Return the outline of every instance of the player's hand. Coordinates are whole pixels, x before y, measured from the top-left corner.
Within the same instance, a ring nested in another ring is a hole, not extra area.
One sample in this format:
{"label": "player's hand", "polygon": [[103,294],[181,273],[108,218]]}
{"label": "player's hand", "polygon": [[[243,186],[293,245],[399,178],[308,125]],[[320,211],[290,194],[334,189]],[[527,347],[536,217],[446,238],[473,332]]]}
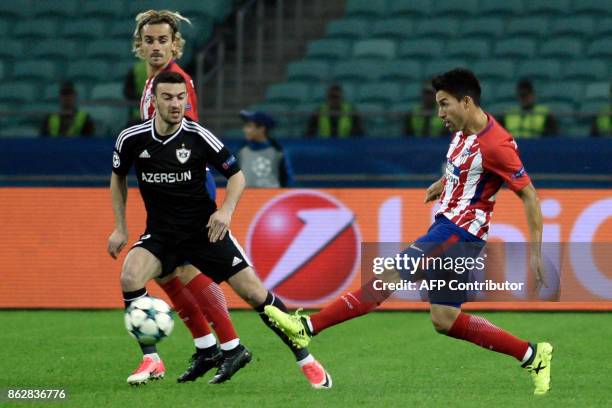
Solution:
{"label": "player's hand", "polygon": [[112,258],[116,259],[119,254],[125,246],[128,240],[127,232],[117,229],[115,229],[109,238],[107,250]]}
{"label": "player's hand", "polygon": [[210,242],[214,243],[224,238],[229,229],[230,224],[231,220],[231,213],[223,209],[219,209],[214,213],[210,217],[207,225],[208,229],[208,237]]}
{"label": "player's hand", "polygon": [[427,189],[425,198],[424,203],[427,203],[435,200],[439,198],[441,195],[443,191],[443,184],[442,180],[438,180],[429,186],[429,188]]}
{"label": "player's hand", "polygon": [[537,253],[532,253],[530,260],[530,266],[532,270],[535,274],[536,282],[536,291],[538,291],[543,287],[548,287],[545,277],[545,273],[542,261],[541,254]]}

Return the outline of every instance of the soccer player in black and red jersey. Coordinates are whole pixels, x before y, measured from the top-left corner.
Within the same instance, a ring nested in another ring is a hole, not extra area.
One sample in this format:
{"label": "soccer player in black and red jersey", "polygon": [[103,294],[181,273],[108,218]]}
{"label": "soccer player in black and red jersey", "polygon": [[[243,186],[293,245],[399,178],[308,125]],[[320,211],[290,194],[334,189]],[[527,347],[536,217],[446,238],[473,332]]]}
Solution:
{"label": "soccer player in black and red jersey", "polygon": [[[542,220],[537,193],[519,157],[517,146],[512,137],[493,117],[480,107],[481,88],[478,80],[470,70],[457,68],[437,77],[433,81],[440,116],[448,129],[454,132],[447,155],[446,174],[427,189],[425,203],[439,198],[440,208],[430,229],[402,253],[412,259],[431,256],[443,258],[468,257],[474,259],[485,245],[496,196],[504,182],[522,200],[531,238],[530,265],[539,286],[545,284],[541,256]],[[450,290],[448,284],[443,289],[429,290],[430,318],[436,331],[447,336],[471,342],[486,349],[512,356],[531,374],[535,387],[534,395],[546,394],[550,387],[550,366],[553,348],[548,342],[531,344],[494,325],[482,317],[461,312],[461,304],[467,301],[466,291]],[[359,289],[341,297],[311,316],[290,315],[271,306],[265,307],[267,315],[298,345],[308,345],[312,336],[332,326],[370,312],[391,295],[392,291],[374,288],[375,277]],[[408,272],[404,270],[388,270],[383,277],[385,282],[413,281],[424,276],[428,281],[445,280],[465,280],[468,274],[454,270],[423,270]]]}
{"label": "soccer player in black and red jersey", "polygon": [[[152,92],[156,113],[153,118],[122,131],[115,145],[111,186],[116,227],[111,238],[126,232],[125,207],[127,192],[127,175],[132,165],[135,166],[139,187],[147,213],[147,230],[132,247],[125,259],[121,273],[121,281],[126,307],[135,299],[146,295],[145,283],[152,279],[163,279],[186,261],[208,276],[216,283],[227,281],[237,294],[258,311],[262,319],[291,349],[302,371],[314,388],[330,388],[332,384],[330,376],[306,349],[295,347],[281,331],[273,327],[263,310],[266,305],[273,305],[281,310],[287,310],[282,301],[264,287],[239,244],[233,237],[229,228],[232,215],[245,186],[245,179],[234,157],[214,135],[197,123],[183,117],[187,95],[184,77],[176,72],[161,72],[153,81]],[[223,358],[218,371],[210,382],[219,383],[228,380],[235,372],[250,361],[252,355],[242,344],[230,350],[223,350]],[[204,187],[205,169],[209,163],[229,180],[224,201],[219,209]],[[123,246],[111,239],[109,243],[109,252],[116,256]],[[181,275],[180,280],[188,288],[192,277]]]}
{"label": "soccer player in black and red jersey", "polygon": [[[195,380],[220,363],[223,356],[211,331],[208,320],[212,322],[220,343],[220,349],[228,351],[238,346],[240,341],[230,318],[224,294],[221,288],[191,265],[182,265],[174,272],[157,281],[170,298],[179,315],[192,334],[196,350],[186,371],[177,378],[179,382]],[[133,37],[133,50],[135,55],[146,62],[148,78],[143,91],[140,106],[141,117],[143,121],[150,119],[155,115],[155,107],[152,100],[152,84],[157,75],[162,72],[175,72],[184,77],[187,91],[185,110],[185,116],[194,121],[198,120],[197,101],[192,79],[175,61],[181,57],[185,41],[182,37],[179,28],[180,21],[190,22],[178,13],[162,10],[149,10],[136,15],[136,25]],[[128,384],[145,383],[151,377],[159,378],[165,373],[164,365],[154,346],[142,346],[144,356],[141,364],[128,378]],[[215,186],[209,171],[206,171],[207,188],[211,197],[214,193]],[[127,237],[118,230],[114,244],[127,242]],[[190,281],[188,286],[181,284],[181,276]],[[143,156],[149,155],[148,151],[143,151]]]}

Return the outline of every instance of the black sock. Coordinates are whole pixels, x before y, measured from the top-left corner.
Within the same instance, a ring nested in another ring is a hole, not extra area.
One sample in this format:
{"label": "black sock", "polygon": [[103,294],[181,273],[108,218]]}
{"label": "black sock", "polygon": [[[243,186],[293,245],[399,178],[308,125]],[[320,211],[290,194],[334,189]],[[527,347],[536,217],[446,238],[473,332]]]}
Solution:
{"label": "black sock", "polygon": [[[126,309],[128,308],[133,301],[137,299],[147,295],[147,291],[145,287],[135,291],[127,292],[123,292],[124,305]],[[156,345],[145,345],[138,343],[142,351],[143,355],[148,354],[157,353]]]}
{"label": "black sock", "polygon": [[196,347],[196,353],[200,355],[202,355],[208,358],[210,358],[217,354],[218,350],[218,347],[215,343],[215,345],[205,348],[200,348]]}
{"label": "black sock", "polygon": [[277,336],[281,338],[284,343],[290,348],[296,359],[296,361],[302,360],[310,354],[307,348],[299,348],[295,347],[283,332],[275,326],[273,326],[268,317],[264,312],[264,307],[268,305],[272,305],[284,312],[287,312],[287,308],[283,302],[271,292],[268,292],[265,302],[259,306],[255,308],[263,322],[271,329],[275,332]]}

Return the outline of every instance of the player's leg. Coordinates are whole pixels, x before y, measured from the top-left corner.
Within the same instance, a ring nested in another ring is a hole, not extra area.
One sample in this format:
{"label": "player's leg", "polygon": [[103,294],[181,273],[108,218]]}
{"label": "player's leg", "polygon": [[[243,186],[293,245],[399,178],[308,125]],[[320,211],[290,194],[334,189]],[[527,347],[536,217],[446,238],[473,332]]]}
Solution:
{"label": "player's leg", "polygon": [[[145,286],[146,282],[160,275],[162,270],[162,265],[159,259],[150,251],[142,247],[135,247],[130,250],[125,259],[122,267],[120,280],[123,296],[125,308],[127,309],[132,302],[142,297],[147,296],[147,292]],[[127,382],[131,384],[141,384],[145,383],[150,379],[164,378],[165,370],[163,363],[157,352],[155,345],[147,345],[139,344],[143,354],[143,360],[140,366],[128,377]]]}
{"label": "player's leg", "polygon": [[212,332],[207,320],[194,297],[186,290],[177,273],[181,267],[178,267],[174,272],[166,276],[156,279],[157,283],[162,287],[173,303],[174,307],[181,319],[191,332],[195,344],[196,350],[191,358],[189,366],[177,379],[178,382],[193,381],[203,375],[211,369],[219,365],[221,358],[221,353],[218,348],[216,339]]}
{"label": "player's leg", "polygon": [[272,306],[286,313],[287,309],[284,303],[273,293],[267,290],[251,266],[247,267],[236,273],[229,278],[228,282],[235,292],[258,312],[263,323],[271,329],[290,349],[303,373],[314,388],[331,388],[332,384],[331,376],[306,348],[300,348],[296,347],[286,334],[276,327],[264,311],[265,307]]}

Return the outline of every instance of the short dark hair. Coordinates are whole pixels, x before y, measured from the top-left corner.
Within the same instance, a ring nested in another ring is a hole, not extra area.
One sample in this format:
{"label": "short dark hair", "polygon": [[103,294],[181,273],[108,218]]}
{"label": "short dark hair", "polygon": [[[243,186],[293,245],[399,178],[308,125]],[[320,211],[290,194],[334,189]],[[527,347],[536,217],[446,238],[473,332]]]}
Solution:
{"label": "short dark hair", "polygon": [[162,83],[166,83],[177,84],[181,83],[185,84],[185,80],[183,76],[179,73],[171,71],[163,71],[155,77],[152,87],[152,91],[153,95],[156,95],[156,91],[158,84]]}
{"label": "short dark hair", "polygon": [[527,78],[523,78],[518,81],[517,86],[517,90],[521,91],[522,90],[528,91],[528,92],[532,93],[534,92],[534,88],[533,84],[531,80]]}
{"label": "short dark hair", "polygon": [[477,106],[480,106],[481,89],[479,81],[473,72],[464,68],[456,68],[435,77],[432,81],[432,85],[436,92],[441,91],[447,92],[459,100],[466,96],[470,96]]}

